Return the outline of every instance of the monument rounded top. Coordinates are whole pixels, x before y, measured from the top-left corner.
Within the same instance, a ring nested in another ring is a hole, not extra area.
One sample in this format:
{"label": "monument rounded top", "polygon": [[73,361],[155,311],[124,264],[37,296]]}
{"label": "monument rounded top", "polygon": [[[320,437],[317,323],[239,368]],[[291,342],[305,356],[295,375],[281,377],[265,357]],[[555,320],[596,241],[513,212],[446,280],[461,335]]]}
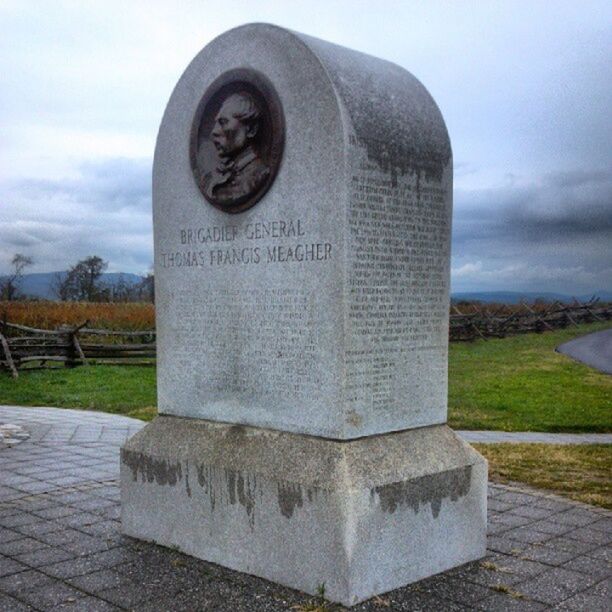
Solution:
{"label": "monument rounded top", "polygon": [[269,24],[248,24],[221,34],[202,49],[185,70],[172,93],[161,124],[155,152],[153,184],[158,362],[158,405],[161,413],[233,422],[342,439],[445,422],[449,265],[452,194],[452,163],[449,139],[440,111],[423,85],[406,70],[387,61]]}
{"label": "monument rounded top", "polygon": [[[404,68],[385,60],[270,24],[252,23],[229,30],[211,41],[192,61],[175,88],[160,129],[160,139],[167,124],[178,119],[174,108],[180,106],[190,133],[188,148],[180,152],[189,156],[193,180],[204,200],[226,213],[242,212],[252,207],[271,189],[282,164],[287,129],[298,123],[317,121],[332,135],[341,136],[336,150],[339,163],[350,144],[365,147],[369,158],[391,174],[421,173],[439,179],[451,158],[450,140],[439,109],[423,85]],[[300,137],[314,137],[310,146],[315,155],[325,144],[313,128]],[[289,135],[292,140],[301,136]]]}

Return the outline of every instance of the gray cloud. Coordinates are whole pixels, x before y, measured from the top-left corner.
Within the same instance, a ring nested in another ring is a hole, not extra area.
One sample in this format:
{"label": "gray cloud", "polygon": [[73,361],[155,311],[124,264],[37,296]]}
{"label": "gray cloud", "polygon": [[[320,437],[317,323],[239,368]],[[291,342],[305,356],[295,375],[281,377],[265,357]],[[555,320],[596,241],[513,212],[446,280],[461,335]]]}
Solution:
{"label": "gray cloud", "polygon": [[248,21],[268,21],[388,59],[408,69],[427,86],[440,107],[451,136],[455,162],[454,279],[455,289],[529,289],[539,285],[570,292],[612,287],[610,268],[612,133],[609,110],[612,105],[612,5],[606,0],[487,3],[477,0],[456,3],[439,0],[422,3],[381,0],[376,4],[351,0],[311,0],[307,3],[233,1],[231,10],[211,11],[206,3],[192,3],[183,11],[168,3],[109,0],[103,3],[77,3],[61,0],[48,5],[21,0],[0,5],[0,51],[2,134],[0,141],[0,274],[17,250],[35,257],[37,271],[60,269],[93,252],[109,260],[113,271],[144,272],[152,259],[150,169],[155,136],[166,101],[181,72],[201,47],[221,32]]}
{"label": "gray cloud", "polygon": [[34,178],[0,183],[0,197],[6,203],[0,221],[0,260],[5,267],[15,251],[24,252],[33,257],[40,270],[59,270],[90,254],[97,254],[108,260],[110,270],[144,272],[152,261],[151,182],[151,159],[116,159],[80,163],[76,176],[55,180]]}
{"label": "gray cloud", "polygon": [[52,200],[56,199],[75,202],[82,206],[97,208],[102,205],[105,210],[115,210],[125,208],[143,209],[151,210],[151,159],[142,159],[113,158],[94,162],[89,160],[78,165],[79,176],[75,178],[45,179],[27,178],[7,185],[8,189],[22,198],[32,200]]}
{"label": "gray cloud", "polygon": [[454,239],[457,247],[473,239],[510,239],[522,248],[528,243],[545,239],[559,241],[584,236],[608,235],[612,230],[612,171],[571,171],[552,174],[543,176],[540,181],[521,186],[508,185],[495,189],[471,190],[456,190],[456,212]]}
{"label": "gray cloud", "polygon": [[612,239],[612,171],[600,170],[585,171],[577,170],[543,175],[539,181],[525,185],[506,185],[497,189],[457,191],[453,240],[455,289],[488,288],[495,286],[500,288],[535,289],[551,291],[572,291],[576,286],[581,292],[612,287],[612,265],[610,254]]}

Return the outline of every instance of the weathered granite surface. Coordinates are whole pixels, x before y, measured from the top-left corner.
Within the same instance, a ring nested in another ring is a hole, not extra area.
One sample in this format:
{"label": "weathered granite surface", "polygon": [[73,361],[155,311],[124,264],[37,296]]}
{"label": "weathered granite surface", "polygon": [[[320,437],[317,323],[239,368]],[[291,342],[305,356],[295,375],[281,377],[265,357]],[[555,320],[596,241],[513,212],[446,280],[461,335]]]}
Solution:
{"label": "weathered granite surface", "polygon": [[121,464],[122,530],[127,535],[173,547],[198,557],[314,594],[324,585],[327,599],[349,605],[483,556],[486,549],[486,461],[445,425],[344,442],[258,428],[175,417],[159,417],[123,446]]}
{"label": "weathered granite surface", "polygon": [[[446,422],[449,259],[452,186],[451,148],[442,116],[425,88],[407,71],[391,63],[274,26],[253,23],[227,32],[207,45],[190,64],[171,95],[159,132],[153,178],[159,408],[161,413],[238,423],[343,439]],[[285,120],[285,143],[280,168],[271,188],[253,208],[233,216],[210,205],[199,190],[190,166],[190,132],[199,103],[210,84],[227,71],[245,67],[263,74],[278,94]]]}
{"label": "weathered granite surface", "polygon": [[[446,427],[449,273],[453,159],[443,117],[425,88],[404,69],[385,61],[274,26],[253,23],[225,33],[205,47],[187,68],[170,98],[158,135],[153,175],[159,417],[123,446],[121,468],[122,532],[313,594],[324,584],[326,598],[350,605],[485,555],[487,465],[483,458]],[[267,151],[265,142],[284,146]]]}

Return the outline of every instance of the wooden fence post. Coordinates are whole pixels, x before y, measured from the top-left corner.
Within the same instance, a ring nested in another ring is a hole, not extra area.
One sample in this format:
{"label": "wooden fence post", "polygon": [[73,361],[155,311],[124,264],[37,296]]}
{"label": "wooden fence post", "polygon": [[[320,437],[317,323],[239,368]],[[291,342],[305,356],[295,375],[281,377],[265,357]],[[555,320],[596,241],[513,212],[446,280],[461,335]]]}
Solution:
{"label": "wooden fence post", "polygon": [[9,346],[4,334],[0,333],[0,343],[2,346],[5,356],[7,364],[10,370],[13,378],[18,378],[18,372],[12,357]]}

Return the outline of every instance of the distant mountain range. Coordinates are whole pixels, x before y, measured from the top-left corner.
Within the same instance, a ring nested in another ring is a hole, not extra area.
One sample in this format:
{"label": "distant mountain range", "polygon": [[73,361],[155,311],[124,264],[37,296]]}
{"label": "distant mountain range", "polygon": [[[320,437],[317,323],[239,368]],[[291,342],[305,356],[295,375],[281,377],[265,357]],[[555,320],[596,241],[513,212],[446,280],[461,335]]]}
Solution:
{"label": "distant mountain range", "polygon": [[506,291],[490,292],[456,292],[451,294],[451,302],[468,301],[476,301],[484,303],[517,304],[521,302],[533,303],[537,300],[543,300],[547,302],[553,302],[558,301],[564,303],[569,303],[573,302],[575,298],[581,302],[588,302],[592,297],[596,297],[605,302],[612,301],[612,292],[601,290],[590,294],[570,296],[563,294],[544,292],[510,292]]}
{"label": "distant mountain range", "polygon": [[[574,296],[546,292],[520,292],[496,291],[494,292],[454,292],[451,297],[452,302],[467,301],[478,301],[484,303],[496,303],[515,304],[524,301],[532,303],[539,299],[551,302],[558,301],[566,303],[572,303]],[[57,273],[33,273],[24,275],[19,288],[21,293],[34,298],[54,300],[56,297],[53,292],[53,282],[57,274],[66,275],[66,271]],[[130,273],[118,273],[103,273],[99,281],[106,286],[115,286],[122,281],[128,284],[137,284],[144,280],[142,276]],[[612,301],[612,292],[601,290],[591,294],[575,296],[580,302],[588,301],[594,295],[604,301]]]}

